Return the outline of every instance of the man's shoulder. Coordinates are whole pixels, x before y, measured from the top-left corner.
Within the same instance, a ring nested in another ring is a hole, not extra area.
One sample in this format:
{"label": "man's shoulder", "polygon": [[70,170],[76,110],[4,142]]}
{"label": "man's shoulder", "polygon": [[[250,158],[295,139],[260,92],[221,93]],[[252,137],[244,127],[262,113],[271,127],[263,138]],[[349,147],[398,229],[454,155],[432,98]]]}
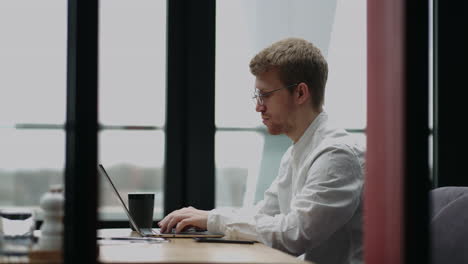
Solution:
{"label": "man's shoulder", "polygon": [[342,129],[338,129],[329,132],[327,136],[324,136],[319,144],[315,148],[310,151],[308,160],[313,163],[317,159],[323,156],[349,158],[358,162],[361,167],[364,166],[365,148],[365,143],[359,141],[355,136],[348,133]]}
{"label": "man's shoulder", "polygon": [[339,149],[353,151],[360,151],[365,152],[365,143],[364,139],[359,139],[357,135],[351,134],[346,131],[347,130],[341,129],[329,129],[324,131],[320,142],[316,148],[331,149]]}

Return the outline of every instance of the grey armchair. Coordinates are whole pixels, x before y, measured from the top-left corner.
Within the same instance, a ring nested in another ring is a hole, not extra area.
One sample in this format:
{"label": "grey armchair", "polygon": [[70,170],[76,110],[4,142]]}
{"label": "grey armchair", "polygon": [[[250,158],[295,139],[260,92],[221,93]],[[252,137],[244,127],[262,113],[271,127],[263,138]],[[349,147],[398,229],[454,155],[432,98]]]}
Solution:
{"label": "grey armchair", "polygon": [[430,191],[431,207],[430,217],[431,216],[430,226],[432,241],[431,245],[432,263],[435,264],[449,263],[454,264],[464,264],[468,263],[468,187],[441,187]]}

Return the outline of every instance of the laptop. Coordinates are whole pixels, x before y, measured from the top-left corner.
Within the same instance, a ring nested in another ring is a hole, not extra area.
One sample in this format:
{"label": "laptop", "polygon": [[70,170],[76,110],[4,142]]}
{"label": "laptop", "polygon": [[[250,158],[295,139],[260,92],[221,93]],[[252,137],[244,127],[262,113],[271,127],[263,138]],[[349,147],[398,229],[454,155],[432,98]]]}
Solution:
{"label": "laptop", "polygon": [[102,164],[99,164],[98,169],[99,174],[103,175],[107,179],[111,186],[113,191],[117,197],[121,204],[129,220],[130,224],[140,236],[145,237],[157,237],[176,238],[180,237],[181,238],[208,237],[223,237],[224,235],[219,233],[215,233],[206,231],[199,231],[193,228],[187,230],[183,232],[176,233],[174,228],[171,233],[161,233],[159,228],[139,228],[137,224],[132,217],[127,207],[114,184],[112,180],[104,168]]}

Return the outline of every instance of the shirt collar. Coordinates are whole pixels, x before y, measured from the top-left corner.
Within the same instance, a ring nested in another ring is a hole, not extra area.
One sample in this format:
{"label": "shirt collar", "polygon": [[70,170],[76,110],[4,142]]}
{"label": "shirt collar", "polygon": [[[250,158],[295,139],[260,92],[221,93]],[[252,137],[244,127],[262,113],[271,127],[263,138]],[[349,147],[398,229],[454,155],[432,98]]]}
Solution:
{"label": "shirt collar", "polygon": [[313,141],[314,136],[319,128],[323,126],[323,125],[328,119],[328,114],[324,111],[322,111],[311,123],[300,138],[294,145],[293,143],[291,154],[294,160],[300,161],[298,160],[302,156],[304,152]]}

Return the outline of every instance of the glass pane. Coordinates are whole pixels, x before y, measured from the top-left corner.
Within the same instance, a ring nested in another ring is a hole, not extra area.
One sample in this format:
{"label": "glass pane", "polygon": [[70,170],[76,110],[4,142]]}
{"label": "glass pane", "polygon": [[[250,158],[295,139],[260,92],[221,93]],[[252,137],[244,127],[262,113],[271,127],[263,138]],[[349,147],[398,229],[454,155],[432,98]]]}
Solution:
{"label": "glass pane", "polygon": [[65,133],[61,130],[21,130],[2,128],[0,134],[0,207],[18,206],[35,207],[39,206],[39,201],[42,195],[47,191],[51,185],[58,184],[63,184],[63,177],[65,161]]}
{"label": "glass pane", "polygon": [[256,184],[259,173],[264,141],[262,134],[254,132],[217,132],[215,136],[216,188],[216,207],[230,206],[239,207],[246,204],[252,204],[254,199]]}
{"label": "glass pane", "polygon": [[66,72],[67,24],[67,1],[59,0],[38,1],[34,0],[1,0],[0,5],[0,30],[1,34],[0,49],[0,70],[1,74],[0,83],[1,90],[0,103],[0,125],[11,125],[17,123],[54,123],[63,124],[65,119]]}
{"label": "glass pane", "polygon": [[265,143],[262,154],[261,161],[260,173],[256,183],[257,185],[255,189],[255,198],[254,203],[255,203],[263,199],[264,193],[269,187],[278,174],[278,171],[281,159],[286,150],[291,146],[292,142],[287,136],[283,135],[272,135],[265,133],[264,137]]}
{"label": "glass pane", "polygon": [[99,100],[100,107],[99,112],[100,122],[107,125],[142,125],[163,126],[165,121],[165,100],[166,30],[166,0],[142,0],[137,2],[129,0],[102,0],[100,4],[99,90],[100,95]]}
{"label": "glass pane", "polygon": [[259,115],[254,113],[254,106],[251,101],[254,84],[254,77],[250,74],[248,65],[250,60],[255,54],[275,41],[288,37],[300,37],[310,41],[320,48],[327,59],[330,70],[326,93],[326,109],[332,116],[335,123],[351,128],[364,128],[366,121],[366,9],[365,0],[351,1],[339,1],[333,0],[317,1],[247,0],[237,1],[217,1],[216,32],[216,127],[249,127],[262,126]]}
{"label": "glass pane", "polygon": [[366,115],[367,103],[366,99],[367,79],[367,19],[367,9],[365,0],[358,0],[356,1],[338,1],[335,12],[333,27],[330,38],[330,42],[327,60],[329,67],[329,72],[325,98],[325,109],[330,115],[330,120],[338,126],[361,129],[366,127]]}
{"label": "glass pane", "polygon": [[[144,191],[156,192],[154,218],[159,220],[163,214],[163,196],[164,184],[163,186],[165,138],[164,132],[160,131],[136,131],[114,130],[104,130],[99,135],[99,159],[113,180],[123,199],[127,202],[127,192]],[[108,183],[104,178],[100,177],[100,205],[99,210],[101,219],[106,220],[127,219],[116,196],[112,192]]]}

